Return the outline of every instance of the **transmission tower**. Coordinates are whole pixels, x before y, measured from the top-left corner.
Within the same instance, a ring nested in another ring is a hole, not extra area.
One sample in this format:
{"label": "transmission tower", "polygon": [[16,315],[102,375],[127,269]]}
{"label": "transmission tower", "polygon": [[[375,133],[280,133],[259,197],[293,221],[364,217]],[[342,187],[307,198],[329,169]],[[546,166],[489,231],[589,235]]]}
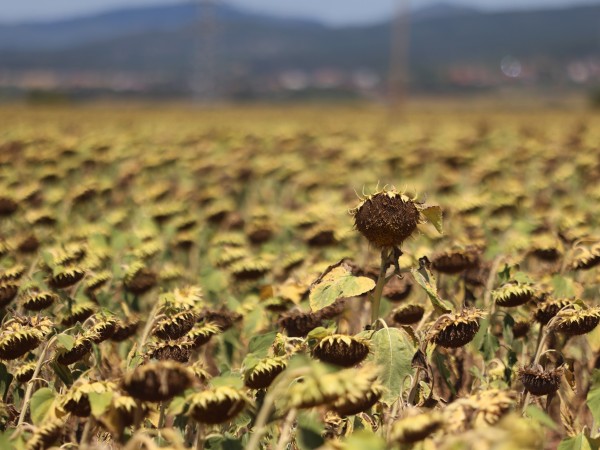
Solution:
{"label": "transmission tower", "polygon": [[219,87],[217,81],[218,74],[217,59],[217,36],[218,32],[217,15],[217,0],[192,0],[196,7],[195,36],[193,61],[192,66],[191,88],[195,101],[206,103],[211,103],[217,100],[220,96]]}
{"label": "transmission tower", "polygon": [[406,101],[409,76],[409,53],[410,31],[410,0],[397,0],[391,27],[391,46],[389,70],[388,83],[388,98],[390,108],[394,111],[400,110]]}

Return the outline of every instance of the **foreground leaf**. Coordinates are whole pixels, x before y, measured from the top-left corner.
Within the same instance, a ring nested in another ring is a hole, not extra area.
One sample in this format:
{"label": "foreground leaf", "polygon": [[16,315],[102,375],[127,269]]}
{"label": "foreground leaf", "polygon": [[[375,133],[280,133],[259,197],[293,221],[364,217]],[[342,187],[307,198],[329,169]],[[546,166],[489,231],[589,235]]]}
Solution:
{"label": "foreground leaf", "polygon": [[55,392],[49,388],[40,388],[32,395],[30,403],[30,409],[31,419],[34,425],[38,426],[42,424],[49,414],[55,399]]}
{"label": "foreground leaf", "polygon": [[592,384],[587,396],[586,402],[596,422],[600,422],[600,370],[594,369],[592,376]]}
{"label": "foreground leaf", "polygon": [[396,401],[403,389],[404,384],[408,379],[408,377],[413,375],[412,360],[416,350],[410,337],[407,333],[400,329],[394,328],[386,328],[376,331],[371,338],[371,345],[372,353],[368,358],[377,364],[381,371],[379,377],[386,390],[381,400],[388,405]]}
{"label": "foreground leaf", "polygon": [[312,311],[317,311],[329,306],[339,299],[358,296],[370,291],[375,287],[375,282],[367,277],[356,277],[343,267],[335,267],[320,280],[311,290],[309,298],[310,306]]}

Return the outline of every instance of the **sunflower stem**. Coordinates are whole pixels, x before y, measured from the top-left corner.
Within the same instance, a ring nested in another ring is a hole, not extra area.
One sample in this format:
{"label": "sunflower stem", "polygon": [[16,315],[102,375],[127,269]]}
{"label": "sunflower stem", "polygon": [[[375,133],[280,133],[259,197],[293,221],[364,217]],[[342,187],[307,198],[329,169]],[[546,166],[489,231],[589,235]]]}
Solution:
{"label": "sunflower stem", "polygon": [[290,371],[287,375],[282,377],[269,391],[266,395],[255,421],[254,430],[246,447],[246,450],[256,450],[258,447],[261,439],[267,429],[267,423],[272,409],[276,400],[280,395],[282,390],[286,389],[289,384],[289,381],[305,375],[310,372],[310,368],[306,367],[303,367]]}
{"label": "sunflower stem", "polygon": [[38,376],[42,366],[46,352],[55,339],[53,336],[48,342],[41,352],[36,365],[33,375],[28,383],[22,406],[21,411],[17,425],[17,428],[23,424],[29,405],[33,389],[34,384]]}
{"label": "sunflower stem", "polygon": [[380,270],[377,282],[375,288],[372,300],[371,319],[371,323],[374,324],[379,317],[379,312],[381,299],[384,287],[386,283],[386,272],[389,265],[389,253],[387,248],[383,248],[381,252],[381,261]]}
{"label": "sunflower stem", "polygon": [[296,418],[297,410],[293,407],[288,413],[285,420],[276,449],[274,450],[284,450],[290,438],[293,424]]}

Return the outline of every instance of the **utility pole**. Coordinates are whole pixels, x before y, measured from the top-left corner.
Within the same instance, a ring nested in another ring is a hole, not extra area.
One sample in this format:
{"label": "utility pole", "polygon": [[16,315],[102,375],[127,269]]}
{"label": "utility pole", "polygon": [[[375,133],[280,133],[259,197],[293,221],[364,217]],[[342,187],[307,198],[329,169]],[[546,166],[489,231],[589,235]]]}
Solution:
{"label": "utility pole", "polygon": [[192,75],[190,84],[194,100],[203,103],[212,103],[219,99],[220,94],[217,79],[218,75],[217,70],[217,32],[218,34],[217,21],[216,0],[192,0],[196,6],[196,13],[197,15],[194,48],[195,46],[192,64]]}
{"label": "utility pole", "polygon": [[403,107],[406,102],[409,78],[409,54],[410,32],[410,0],[397,0],[391,27],[391,46],[388,82],[388,96],[389,106],[392,112],[399,112]]}

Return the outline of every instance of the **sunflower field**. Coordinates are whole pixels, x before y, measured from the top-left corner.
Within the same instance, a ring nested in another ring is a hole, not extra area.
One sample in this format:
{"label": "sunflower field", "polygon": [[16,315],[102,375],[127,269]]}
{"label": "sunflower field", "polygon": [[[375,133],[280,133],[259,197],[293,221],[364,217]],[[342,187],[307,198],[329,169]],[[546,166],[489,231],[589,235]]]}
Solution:
{"label": "sunflower field", "polygon": [[600,445],[600,184],[600,116],[546,110],[517,113],[420,110],[394,119],[376,106],[228,106],[211,109],[146,106],[110,107],[0,108],[0,446],[1,450],[88,449],[164,450],[446,449],[598,449]]}

